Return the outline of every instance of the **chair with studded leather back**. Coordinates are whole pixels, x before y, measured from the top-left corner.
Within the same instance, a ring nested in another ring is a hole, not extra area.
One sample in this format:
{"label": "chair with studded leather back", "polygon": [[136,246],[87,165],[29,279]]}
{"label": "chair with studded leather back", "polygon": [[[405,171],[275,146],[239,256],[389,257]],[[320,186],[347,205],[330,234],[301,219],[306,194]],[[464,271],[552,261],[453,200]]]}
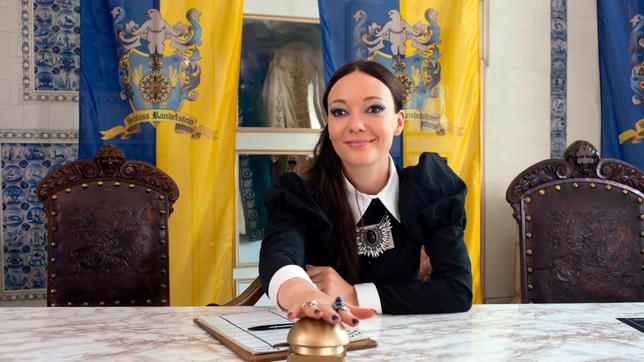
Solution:
{"label": "chair with studded leather back", "polygon": [[506,198],[514,210],[514,217],[519,224],[520,252],[521,302],[527,303],[644,301],[644,173],[633,165],[614,159],[601,159],[596,148],[586,141],[576,141],[567,148],[563,159],[549,159],[530,166],[513,180],[507,189]]}
{"label": "chair with studded leather back", "polygon": [[168,218],[179,195],[177,186],[169,176],[152,165],[138,161],[127,161],[122,150],[114,145],[105,145],[98,150],[93,160],[76,161],[65,165],[44,177],[37,190],[37,194],[44,204],[48,217],[48,277],[47,302],[49,306],[128,306],[132,305],[159,306],[169,305],[168,246]]}

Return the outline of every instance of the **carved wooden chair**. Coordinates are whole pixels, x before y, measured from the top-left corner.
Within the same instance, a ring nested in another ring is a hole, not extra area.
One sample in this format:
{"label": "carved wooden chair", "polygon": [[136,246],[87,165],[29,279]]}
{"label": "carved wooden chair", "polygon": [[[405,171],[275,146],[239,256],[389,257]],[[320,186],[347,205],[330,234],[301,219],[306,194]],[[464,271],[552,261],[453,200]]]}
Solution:
{"label": "carved wooden chair", "polygon": [[[252,306],[256,304],[259,299],[264,295],[264,291],[261,284],[261,280],[258,276],[241,294],[232,300],[222,305],[225,306]],[[217,304],[208,304],[211,306],[215,306]]]}
{"label": "carved wooden chair", "polygon": [[138,161],[126,161],[123,151],[115,145],[105,145],[98,150],[93,160],[78,161],[67,164],[46,176],[39,185],[37,193],[44,205],[48,218],[48,279],[47,302],[49,306],[169,306],[168,247],[168,218],[179,195],[177,186],[169,176],[152,165]]}
{"label": "carved wooden chair", "polygon": [[595,147],[584,141],[576,141],[566,149],[564,159],[549,159],[529,167],[515,178],[507,189],[506,200],[514,209],[514,217],[520,226],[521,302],[597,302],[644,301],[644,173],[628,163],[613,159],[601,159]]}

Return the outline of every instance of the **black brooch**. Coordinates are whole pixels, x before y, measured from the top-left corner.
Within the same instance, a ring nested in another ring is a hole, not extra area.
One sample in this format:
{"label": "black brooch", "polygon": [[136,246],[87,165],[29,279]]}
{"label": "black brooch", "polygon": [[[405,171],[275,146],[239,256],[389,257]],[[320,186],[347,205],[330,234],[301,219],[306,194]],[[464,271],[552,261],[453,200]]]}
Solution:
{"label": "black brooch", "polygon": [[358,251],[358,255],[364,255],[373,258],[377,257],[384,253],[386,250],[394,248],[394,244],[391,231],[392,225],[388,214],[386,214],[378,224],[365,226],[356,228],[356,235]]}

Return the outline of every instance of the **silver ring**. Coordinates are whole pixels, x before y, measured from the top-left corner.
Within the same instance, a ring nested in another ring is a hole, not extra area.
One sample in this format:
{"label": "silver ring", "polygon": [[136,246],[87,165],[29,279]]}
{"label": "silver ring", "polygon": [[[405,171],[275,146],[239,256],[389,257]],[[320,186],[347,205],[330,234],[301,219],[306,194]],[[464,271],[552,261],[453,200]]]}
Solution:
{"label": "silver ring", "polygon": [[312,300],[305,302],[302,307],[304,308],[309,307],[319,306],[319,302],[316,300]]}
{"label": "silver ring", "polygon": [[333,309],[337,312],[344,311],[348,311],[349,309],[347,305],[345,304],[341,305],[334,305]]}
{"label": "silver ring", "polygon": [[342,299],[343,298],[338,297],[335,301],[331,306],[336,312],[343,311],[348,311],[349,309],[347,305]]}

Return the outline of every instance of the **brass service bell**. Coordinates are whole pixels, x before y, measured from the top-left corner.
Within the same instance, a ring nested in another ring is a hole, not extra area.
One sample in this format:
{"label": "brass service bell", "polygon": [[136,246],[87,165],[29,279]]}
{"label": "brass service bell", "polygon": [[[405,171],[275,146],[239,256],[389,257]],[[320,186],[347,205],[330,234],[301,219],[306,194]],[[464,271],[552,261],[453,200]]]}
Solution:
{"label": "brass service bell", "polygon": [[347,345],[349,344],[349,337],[342,323],[332,324],[322,319],[302,318],[296,322],[290,330],[287,338],[289,345],[288,362],[344,362],[346,358]]}

